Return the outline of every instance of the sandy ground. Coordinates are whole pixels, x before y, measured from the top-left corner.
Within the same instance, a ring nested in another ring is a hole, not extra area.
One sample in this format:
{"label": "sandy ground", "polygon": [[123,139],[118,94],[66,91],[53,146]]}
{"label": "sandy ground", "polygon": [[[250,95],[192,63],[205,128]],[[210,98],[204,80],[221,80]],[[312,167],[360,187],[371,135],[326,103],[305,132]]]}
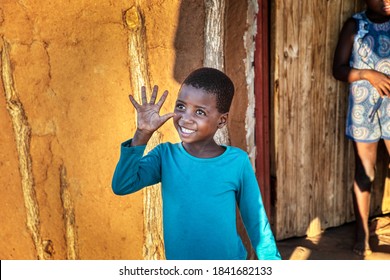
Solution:
{"label": "sandy ground", "polygon": [[373,252],[370,256],[362,257],[358,256],[352,252],[354,237],[354,231],[355,223],[350,223],[337,227],[325,230],[322,234],[315,237],[309,238],[304,237],[300,238],[293,238],[284,240],[277,242],[283,260],[371,260],[390,260],[390,214],[382,217],[378,217],[371,220],[371,235],[370,242]]}

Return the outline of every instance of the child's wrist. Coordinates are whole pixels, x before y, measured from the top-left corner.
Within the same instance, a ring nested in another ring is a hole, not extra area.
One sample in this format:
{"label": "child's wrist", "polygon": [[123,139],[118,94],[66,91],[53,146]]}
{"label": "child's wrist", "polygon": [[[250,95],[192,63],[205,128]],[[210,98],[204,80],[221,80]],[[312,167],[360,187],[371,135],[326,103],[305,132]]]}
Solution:
{"label": "child's wrist", "polygon": [[145,131],[141,130],[137,128],[137,129],[134,135],[133,139],[131,143],[131,146],[137,146],[146,145],[149,140],[152,136],[153,132]]}
{"label": "child's wrist", "polygon": [[361,70],[359,72],[359,79],[362,80],[369,80],[368,77],[369,71],[368,71],[365,69]]}

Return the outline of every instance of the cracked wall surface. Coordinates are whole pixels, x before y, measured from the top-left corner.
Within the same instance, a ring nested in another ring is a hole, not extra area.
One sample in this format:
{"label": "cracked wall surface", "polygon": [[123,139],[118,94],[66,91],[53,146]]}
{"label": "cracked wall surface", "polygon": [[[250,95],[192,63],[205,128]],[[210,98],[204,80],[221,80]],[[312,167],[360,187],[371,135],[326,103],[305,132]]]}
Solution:
{"label": "cracked wall surface", "polygon": [[[119,144],[131,137],[135,130],[135,112],[127,98],[132,89],[130,65],[132,60],[128,51],[129,29],[124,25],[123,12],[138,4],[144,15],[148,57],[147,66],[151,85],[158,84],[162,90],[167,88],[170,93],[161,114],[172,111],[180,83],[189,72],[203,64],[203,35],[204,13],[203,1],[192,0],[154,1],[119,0],[51,1],[25,0],[21,1],[1,0],[0,5],[0,48],[1,52],[0,107],[0,218],[2,225],[0,231],[0,259],[142,259],[144,241],[144,198],[142,192],[123,197],[115,196],[111,190],[111,179],[119,154]],[[174,126],[169,122],[160,130],[161,141],[178,141]],[[246,148],[245,137],[239,132],[232,130],[231,143]],[[238,73],[232,62],[227,68],[234,79],[239,76],[239,84],[244,84],[243,71]],[[245,108],[235,110],[235,119],[245,118]],[[231,54],[231,60],[241,63],[242,59]],[[11,106],[16,106],[18,113],[12,114]]]}
{"label": "cracked wall surface", "polygon": [[6,107],[10,117],[14,132],[17,156],[19,164],[19,170],[24,204],[26,212],[26,225],[36,250],[37,259],[45,259],[42,239],[40,231],[40,221],[39,208],[36,196],[34,178],[32,172],[32,162],[30,150],[31,134],[31,128],[29,123],[22,103],[21,102],[14,86],[13,73],[11,66],[11,62],[9,54],[9,44],[4,40],[2,40],[1,55],[1,76],[6,103]]}

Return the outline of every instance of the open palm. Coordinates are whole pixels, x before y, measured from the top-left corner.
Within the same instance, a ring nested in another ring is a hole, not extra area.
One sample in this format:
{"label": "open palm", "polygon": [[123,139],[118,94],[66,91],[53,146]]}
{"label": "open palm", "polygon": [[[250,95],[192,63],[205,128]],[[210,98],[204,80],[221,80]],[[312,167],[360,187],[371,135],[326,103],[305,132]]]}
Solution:
{"label": "open palm", "polygon": [[168,91],[164,91],[164,92],[156,104],[156,100],[158,91],[158,86],[155,85],[153,88],[152,94],[149,102],[147,102],[146,92],[146,88],[143,86],[141,89],[141,105],[136,101],[133,96],[130,95],[129,98],[131,102],[135,108],[137,112],[137,130],[145,134],[151,134],[164,124],[168,119],[174,116],[174,113],[170,113],[160,116],[160,110],[168,95]]}

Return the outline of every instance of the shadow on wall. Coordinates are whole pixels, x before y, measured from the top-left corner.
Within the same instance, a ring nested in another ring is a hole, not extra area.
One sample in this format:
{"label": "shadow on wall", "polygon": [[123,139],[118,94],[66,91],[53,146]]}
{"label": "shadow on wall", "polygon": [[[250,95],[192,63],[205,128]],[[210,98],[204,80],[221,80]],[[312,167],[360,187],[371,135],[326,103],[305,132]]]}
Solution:
{"label": "shadow on wall", "polygon": [[205,18],[204,7],[204,1],[192,0],[182,0],[180,6],[178,24],[174,41],[174,47],[176,55],[174,63],[173,78],[180,84],[191,71],[203,65],[204,49],[203,50],[204,42],[203,34]]}

